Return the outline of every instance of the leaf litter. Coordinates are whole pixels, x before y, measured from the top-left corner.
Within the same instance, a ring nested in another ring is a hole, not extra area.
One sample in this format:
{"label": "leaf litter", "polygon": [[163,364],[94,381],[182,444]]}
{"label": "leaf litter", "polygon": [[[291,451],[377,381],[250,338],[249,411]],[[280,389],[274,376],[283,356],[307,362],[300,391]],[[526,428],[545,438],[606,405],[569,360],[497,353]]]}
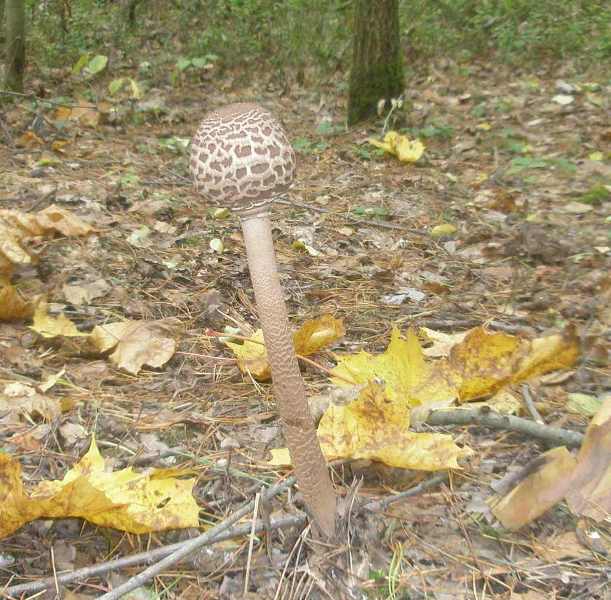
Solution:
{"label": "leaf litter", "polygon": [[[601,587],[600,556],[609,550],[609,530],[599,513],[609,498],[608,474],[600,458],[607,450],[607,419],[574,409],[576,394],[588,395],[604,411],[605,331],[609,324],[608,244],[605,229],[610,169],[605,149],[609,136],[602,117],[609,105],[608,88],[577,94],[578,75],[561,87],[540,74],[511,77],[471,64],[468,75],[447,60],[410,85],[406,127],[387,140],[386,156],[363,150],[362,139],[384,139],[380,128],[365,126],[319,138],[322,113],[342,123],[342,107],[333,93],[322,103],[311,91],[293,86],[284,100],[265,93],[258,83],[209,92],[211,106],[258,94],[284,118],[292,140],[301,140],[299,177],[287,203],[274,206],[279,261],[295,328],[328,314],[342,327],[314,329],[305,337],[317,340],[303,369],[310,395],[323,400],[319,430],[330,457],[352,459],[334,468],[347,484],[359,473],[363,498],[399,493],[420,480],[423,470],[454,468],[450,486],[395,505],[383,519],[362,520],[365,554],[360,556],[364,577],[399,561],[402,590],[419,594],[425,577],[427,588],[462,598],[466,581],[490,590],[596,597]],[[196,465],[198,504],[206,508],[200,524],[219,519],[264,481],[273,483],[286,469],[286,461],[269,462],[270,452],[283,446],[265,376],[260,377],[204,331],[231,327],[251,339],[257,323],[241,237],[232,219],[216,219],[191,191],[181,144],[169,147],[165,140],[188,140],[202,114],[191,105],[200,95],[183,80],[181,89],[158,89],[156,103],[174,110],[141,112],[142,128],[120,94],[97,105],[79,99],[78,84],[66,79],[63,90],[78,107],[48,113],[48,129],[29,130],[26,114],[17,107],[7,112],[8,123],[22,138],[13,157],[0,148],[1,160],[12,168],[0,177],[0,274],[0,368],[3,459],[23,503],[39,481],[56,489],[86,453],[93,433],[113,462],[180,468],[167,472],[170,483]],[[524,435],[472,426],[411,430],[418,405],[445,406],[512,394],[521,418],[531,418],[515,386],[526,379],[535,393],[535,406],[545,423],[588,432],[579,455],[555,449],[561,460]],[[535,464],[514,488],[530,506],[542,497],[564,498],[579,520],[541,500],[533,522],[518,500],[504,500],[523,527],[511,533],[492,520],[483,502],[503,474]],[[55,523],[36,520],[1,542],[17,556],[17,578],[50,574],[49,551],[27,565],[19,557],[33,542],[51,549]],[[120,518],[102,535],[93,525],[79,524],[78,563],[93,564],[108,535],[116,557],[146,548],[145,537],[122,538],[117,529],[131,530]],[[87,57],[82,77],[97,76],[101,91],[116,80],[97,57]],[[252,351],[266,370],[262,344],[243,342],[240,351]],[[334,389],[350,380],[358,386],[338,402]],[[539,467],[558,462],[550,477],[532,480]],[[250,584],[265,594],[267,567]],[[158,435],[160,450],[141,454],[151,443],[143,435]],[[576,535],[561,555],[557,550],[562,535]],[[240,566],[240,542],[225,542]],[[134,73],[124,88],[140,90],[149,102]],[[48,516],[65,503],[50,495]],[[38,386],[63,370],[52,387],[43,392]],[[557,491],[567,481],[575,482],[571,494]],[[86,288],[82,282],[109,282],[107,287]],[[91,348],[89,339],[97,329],[100,345]],[[562,368],[556,380],[543,374]],[[370,426],[378,419],[387,430]]]}

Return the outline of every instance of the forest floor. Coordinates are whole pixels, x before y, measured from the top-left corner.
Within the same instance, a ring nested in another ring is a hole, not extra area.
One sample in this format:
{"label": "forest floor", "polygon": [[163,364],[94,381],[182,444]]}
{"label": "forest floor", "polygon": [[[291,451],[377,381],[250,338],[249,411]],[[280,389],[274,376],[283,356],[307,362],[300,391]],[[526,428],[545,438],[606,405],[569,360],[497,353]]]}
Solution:
{"label": "forest floor", "polygon": [[[453,335],[479,326],[532,339],[576,327],[582,352],[575,367],[527,382],[544,423],[584,433],[590,417],[568,409],[572,399],[604,400],[610,310],[608,212],[611,184],[610,80],[590,80],[570,70],[521,71],[491,64],[438,62],[410,81],[401,125],[418,134],[427,149],[416,165],[379,152],[366,140],[381,137],[381,120],[348,129],[344,128],[345,100],[337,81],[307,88],[217,71],[171,85],[158,76],[140,101],[110,102],[106,86],[111,78],[90,85],[101,99],[92,107],[82,99],[83,83],[65,70],[47,72],[37,85],[50,97],[68,97],[83,108],[41,105],[35,114],[26,100],[3,110],[0,153],[0,208],[37,213],[54,203],[94,226],[90,235],[39,236],[29,243],[38,263],[16,267],[11,281],[26,299],[45,295],[50,316],[66,315],[83,333],[98,325],[125,319],[150,322],[162,319],[178,345],[168,362],[128,373],[103,354],[85,351],[70,338],[40,336],[29,318],[0,322],[0,440],[5,451],[20,462],[27,485],[61,478],[87,452],[93,432],[108,469],[184,468],[197,475],[195,489],[202,525],[220,521],[254,495],[262,483],[279,481],[288,470],[268,465],[269,450],[283,445],[270,386],[241,373],[231,352],[210,333],[232,325],[248,336],[258,325],[240,229],[235,217],[221,218],[192,191],[185,147],[206,110],[234,101],[257,100],[281,118],[298,153],[298,178],[287,199],[274,205],[275,240],[293,326],[327,313],[343,321],[346,336],[333,346],[333,353],[385,351],[393,328],[426,327]],[[610,525],[576,518],[561,503],[518,531],[499,528],[486,503],[499,481],[547,450],[543,444],[522,434],[473,426],[439,428],[475,451],[447,483],[358,519],[350,549],[354,590],[371,598],[436,598],[603,599],[608,584]],[[129,598],[338,598],[332,584],[348,576],[315,561],[298,529],[286,529],[258,539],[249,554],[249,535],[223,542],[166,571]],[[79,519],[37,519],[0,541],[0,589],[172,543],[194,535],[194,529],[142,535],[126,534]],[[345,495],[355,473],[365,478],[358,494],[367,499],[385,498],[427,479],[429,474],[388,469],[362,462],[335,466],[336,488]],[[143,569],[140,565],[59,587],[43,597],[94,598]],[[8,402],[9,387],[18,383],[61,405],[50,419],[43,409],[17,412]],[[327,394],[331,386],[327,374],[309,364],[303,368],[309,395]],[[295,514],[293,496],[280,496],[272,510]],[[313,358],[328,369],[335,364],[334,354],[326,350]],[[452,225],[441,238],[430,235],[436,225]],[[247,564],[250,595],[242,596]],[[597,553],[586,541],[594,536],[600,541]],[[521,386],[510,390],[521,399]]]}

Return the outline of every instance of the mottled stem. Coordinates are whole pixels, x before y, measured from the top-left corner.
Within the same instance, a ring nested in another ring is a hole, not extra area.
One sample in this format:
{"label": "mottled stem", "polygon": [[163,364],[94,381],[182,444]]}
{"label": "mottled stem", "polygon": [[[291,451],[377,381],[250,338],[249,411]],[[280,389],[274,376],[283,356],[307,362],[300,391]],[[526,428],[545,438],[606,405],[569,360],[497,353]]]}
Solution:
{"label": "mottled stem", "polygon": [[332,538],[335,532],[336,498],[326,462],[321,450],[313,420],[308,407],[305,388],[296,357],[284,299],[277,268],[273,243],[271,223],[267,206],[239,212],[247,253],[249,268],[272,374],[274,392],[286,442],[290,453],[298,485],[303,495],[306,506],[316,524],[324,536]]}

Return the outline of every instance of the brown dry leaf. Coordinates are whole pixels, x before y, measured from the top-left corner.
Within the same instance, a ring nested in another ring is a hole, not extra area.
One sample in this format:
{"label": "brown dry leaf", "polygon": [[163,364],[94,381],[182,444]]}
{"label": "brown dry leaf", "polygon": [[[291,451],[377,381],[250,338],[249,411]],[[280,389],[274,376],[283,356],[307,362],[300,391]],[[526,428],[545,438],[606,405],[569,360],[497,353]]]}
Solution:
{"label": "brown dry leaf", "polygon": [[352,403],[343,406],[331,405],[323,415],[318,428],[318,434],[323,452],[328,460],[343,459],[366,459],[381,462],[389,466],[406,469],[433,471],[459,467],[458,460],[473,454],[469,448],[458,448],[450,435],[431,433],[415,433],[409,431],[410,417],[409,407],[406,403],[394,402],[387,396],[383,385],[370,383]]}
{"label": "brown dry leaf", "polygon": [[[315,319],[306,321],[302,326],[293,336],[293,341],[296,353],[303,356],[310,355],[332,344],[345,334],[343,322],[329,314],[325,314]],[[242,372],[249,372],[257,381],[268,381],[271,377],[271,368],[269,364],[262,331],[259,329],[247,340],[242,343],[230,342],[224,342],[232,351],[236,357],[238,366]]]}
{"label": "brown dry leaf", "polygon": [[611,511],[611,396],[608,396],[599,411],[593,418],[588,427],[584,441],[577,457],[577,465],[574,473],[571,487],[566,497],[567,502],[572,512],[579,516],[586,516],[600,522],[609,517]]}
{"label": "brown dry leaf", "polygon": [[94,128],[98,125],[100,117],[100,112],[95,104],[88,102],[80,97],[78,100],[78,105],[73,107],[63,106],[59,107],[55,112],[54,117],[56,121],[75,121],[82,125]]}
{"label": "brown dry leaf", "polygon": [[93,440],[89,452],[65,476],[62,481],[43,481],[28,492],[23,487],[20,463],[7,454],[0,452],[0,538],[6,537],[28,522],[40,518],[59,518],[74,517],[83,518],[95,524],[138,534],[177,528],[197,527],[199,509],[192,495],[192,489],[196,480],[192,478],[184,480],[176,479],[175,475],[183,475],[187,472],[153,470],[146,474],[137,473],[130,468],[115,472],[106,472],[104,461]]}
{"label": "brown dry leaf", "polygon": [[142,321],[124,321],[95,327],[91,334],[91,342],[101,353],[116,348],[109,358],[114,364],[133,374],[137,374],[145,364],[154,368],[162,367],[174,354],[176,349],[176,341],[171,336],[176,334],[176,323],[172,320],[168,319],[150,322]]}
{"label": "brown dry leaf", "polygon": [[30,131],[25,131],[15,142],[16,146],[31,149],[39,146],[43,146],[45,142],[38,136],[34,132]]}
{"label": "brown dry leaf", "polygon": [[20,320],[28,318],[32,316],[34,311],[33,303],[25,300],[13,286],[8,283],[4,284],[0,276],[0,321],[5,321]]}
{"label": "brown dry leaf", "polygon": [[33,263],[37,260],[24,246],[24,242],[30,238],[39,236],[48,235],[58,232],[67,236],[81,236],[89,233],[93,230],[89,225],[63,208],[52,205],[34,215],[15,210],[0,209],[0,274],[9,274],[15,265],[28,265]]}
{"label": "brown dry leaf", "polygon": [[75,306],[85,305],[88,304],[95,299],[105,295],[110,289],[110,285],[103,279],[99,279],[97,280],[77,285],[71,285],[65,284],[62,288],[66,300]]}
{"label": "brown dry leaf", "polygon": [[608,459],[611,455],[611,398],[603,405],[588,427],[584,441],[576,459],[563,447],[552,449],[541,456],[536,469],[502,498],[492,498],[490,502],[494,515],[509,529],[518,529],[536,518],[565,497],[572,512],[578,516],[586,516],[598,521],[608,518],[611,513],[611,463]]}
{"label": "brown dry leaf", "polygon": [[83,236],[89,234],[93,230],[91,226],[68,211],[56,205],[51,205],[36,214],[37,221],[46,232],[51,231],[56,231],[68,237],[73,236]]}
{"label": "brown dry leaf", "polygon": [[543,514],[563,498],[571,484],[571,477],[576,464],[575,459],[565,447],[556,447],[540,456],[538,462],[538,467],[502,498],[494,497],[489,501],[493,514],[507,529],[516,530],[529,523]]}
{"label": "brown dry leaf", "polygon": [[30,419],[41,418],[49,422],[58,417],[62,412],[60,402],[56,399],[44,395],[37,392],[36,389],[29,385],[17,382],[14,382],[6,385],[0,395],[0,414],[4,414],[13,415],[13,421],[17,423],[22,415],[27,415]]}

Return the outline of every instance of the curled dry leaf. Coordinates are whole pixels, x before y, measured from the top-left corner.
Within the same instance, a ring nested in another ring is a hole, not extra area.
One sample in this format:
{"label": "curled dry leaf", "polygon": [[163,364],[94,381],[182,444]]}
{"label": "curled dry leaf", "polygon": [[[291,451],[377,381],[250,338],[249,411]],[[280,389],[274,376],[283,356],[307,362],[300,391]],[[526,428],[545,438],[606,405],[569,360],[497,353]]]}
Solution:
{"label": "curled dry leaf", "polygon": [[25,319],[32,316],[34,311],[33,303],[23,298],[16,288],[11,285],[7,282],[3,284],[2,278],[0,276],[0,321],[9,321]]}
{"label": "curled dry leaf", "polygon": [[62,412],[60,402],[56,399],[40,394],[34,387],[18,382],[14,382],[6,385],[0,394],[0,414],[8,415],[13,423],[18,423],[24,415],[31,419],[43,419],[49,422],[58,417]]}
{"label": "curled dry leaf", "polygon": [[76,517],[83,518],[95,524],[138,534],[171,529],[197,526],[199,509],[192,495],[195,478],[180,480],[177,476],[189,474],[185,471],[153,470],[147,474],[135,473],[132,468],[107,473],[105,463],[93,439],[88,453],[64,476],[63,480],[43,481],[28,491],[23,486],[20,463],[7,454],[0,453],[0,538],[8,536],[26,523],[39,518],[57,518]]}
{"label": "curled dry leaf", "polygon": [[0,210],[0,273],[10,273],[15,266],[31,264],[36,261],[36,257],[31,254],[24,246],[25,242],[32,237],[52,235],[56,232],[66,236],[81,236],[86,235],[92,231],[92,227],[68,211],[56,205],[52,205],[35,214],[25,213],[15,210]]}
{"label": "curled dry leaf", "polygon": [[516,383],[547,372],[570,368],[576,361],[580,354],[580,344],[574,327],[569,326],[563,333],[530,340],[499,332],[491,332],[482,327],[473,328],[462,341],[451,349],[448,361],[452,372],[460,377],[459,397],[462,402],[488,395],[511,383]]}
{"label": "curled dry leaf", "polygon": [[565,447],[555,448],[543,454],[533,464],[533,468],[527,471],[523,480],[506,495],[493,497],[489,502],[494,514],[505,527],[515,530],[533,521],[561,500],[566,499],[570,509],[576,516],[586,516],[598,521],[606,519],[611,512],[611,463],[608,459],[611,455],[611,398],[603,405],[588,427],[584,441],[576,459]]}

